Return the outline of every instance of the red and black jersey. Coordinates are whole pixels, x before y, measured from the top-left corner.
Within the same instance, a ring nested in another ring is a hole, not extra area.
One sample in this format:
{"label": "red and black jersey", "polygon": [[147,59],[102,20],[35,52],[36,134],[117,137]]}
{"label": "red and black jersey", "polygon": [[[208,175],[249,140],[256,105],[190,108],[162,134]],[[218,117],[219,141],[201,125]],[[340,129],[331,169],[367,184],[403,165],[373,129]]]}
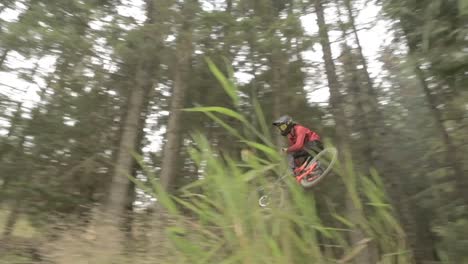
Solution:
{"label": "red and black jersey", "polygon": [[320,140],[320,138],[318,134],[307,128],[301,125],[295,124],[288,136],[289,143],[290,147],[287,150],[288,153],[294,152],[302,150],[302,149],[307,142],[313,141]]}

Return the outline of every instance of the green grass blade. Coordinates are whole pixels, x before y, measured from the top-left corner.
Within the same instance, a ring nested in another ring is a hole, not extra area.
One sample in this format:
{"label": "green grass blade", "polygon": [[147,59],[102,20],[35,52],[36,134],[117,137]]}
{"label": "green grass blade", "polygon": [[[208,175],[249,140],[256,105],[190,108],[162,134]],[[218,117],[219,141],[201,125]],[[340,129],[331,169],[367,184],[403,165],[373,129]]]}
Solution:
{"label": "green grass blade", "polygon": [[213,63],[211,59],[207,58],[205,58],[206,61],[209,67],[209,68],[213,74],[220,83],[222,87],[228,95],[232,100],[234,105],[238,106],[240,101],[239,98],[236,87],[235,86],[232,81],[225,77],[215,64]]}

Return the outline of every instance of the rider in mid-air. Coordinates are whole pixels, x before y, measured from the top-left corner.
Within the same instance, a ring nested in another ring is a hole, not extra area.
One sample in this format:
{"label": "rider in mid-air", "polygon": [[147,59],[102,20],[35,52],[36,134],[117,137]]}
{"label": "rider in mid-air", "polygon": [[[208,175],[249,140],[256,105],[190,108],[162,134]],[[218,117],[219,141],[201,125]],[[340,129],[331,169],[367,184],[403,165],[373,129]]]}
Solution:
{"label": "rider in mid-air", "polygon": [[293,121],[293,120],[290,116],[284,115],[272,123],[278,128],[282,136],[288,136],[289,146],[288,148],[282,148],[282,151],[288,153],[288,162],[291,169],[295,175],[297,174],[296,167],[297,169],[296,159],[303,157],[309,156],[311,151],[317,153],[323,149],[323,145],[318,134],[311,130]]}

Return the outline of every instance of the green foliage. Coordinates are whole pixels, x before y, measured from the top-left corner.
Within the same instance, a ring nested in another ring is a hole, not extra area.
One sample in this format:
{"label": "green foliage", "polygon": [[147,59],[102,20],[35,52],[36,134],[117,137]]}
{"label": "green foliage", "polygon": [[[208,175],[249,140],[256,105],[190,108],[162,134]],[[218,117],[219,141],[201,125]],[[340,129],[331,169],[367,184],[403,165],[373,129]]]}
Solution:
{"label": "green foliage", "polygon": [[[329,256],[325,256],[319,245],[322,238],[327,238],[329,242],[341,249],[333,257],[336,261],[353,250],[353,245],[344,244],[348,230],[327,225],[319,217],[312,194],[304,191],[291,179],[287,179],[286,191],[290,194],[280,207],[274,205],[268,209],[260,208],[257,202],[258,198],[255,182],[266,184],[265,176],[269,170],[278,170],[274,164],[257,165],[257,167],[245,166],[227,157],[225,162],[216,157],[217,153],[210,146],[209,142],[204,136],[193,136],[198,150],[192,150],[193,155],[202,161],[198,165],[204,168],[199,181],[189,186],[184,187],[171,199],[191,215],[191,218],[178,213],[172,216],[180,220],[177,225],[167,230],[179,254],[183,255],[188,263],[296,263],[333,261]],[[378,186],[368,179],[366,187],[370,190],[366,194],[372,198],[372,206],[376,208],[374,216],[376,223],[370,223],[373,229],[369,231],[369,235],[374,236],[385,252],[389,254],[384,257],[393,259],[394,263],[409,263],[405,254],[405,246],[398,232],[400,229],[388,206],[380,206],[384,201],[380,200],[375,192],[381,194]],[[173,202],[164,198],[159,201],[168,208],[173,208]],[[158,197],[167,197],[159,188],[154,195]],[[240,168],[250,167],[246,172]]]}
{"label": "green foliage", "polygon": [[465,15],[464,16],[468,15],[468,1],[466,0],[458,0],[458,5],[461,15]]}
{"label": "green foliage", "polygon": [[210,69],[221,84],[222,88],[224,88],[226,92],[231,98],[235,106],[239,106],[239,96],[237,92],[233,87],[234,87],[233,80],[232,81],[233,76],[230,76],[230,78],[226,78],[219,70],[209,58],[206,58],[207,62]]}
{"label": "green foliage", "polygon": [[466,263],[468,260],[466,253],[466,249],[468,246],[468,221],[464,219],[459,219],[458,221],[446,223],[446,225],[438,227],[434,230],[442,239],[438,244],[438,252],[441,256],[443,263]]}
{"label": "green foliage", "polygon": [[[372,173],[372,178],[360,177],[363,181],[362,190],[356,182],[357,177],[350,162],[347,167],[347,171],[342,173],[343,179],[347,184],[349,194],[354,194],[353,200],[359,208],[366,208],[369,212],[357,223],[352,223],[334,210],[332,213],[351,230],[340,228],[322,221],[316,206],[316,200],[312,192],[305,191],[290,177],[285,178],[283,184],[276,187],[271,196],[279,195],[284,189],[289,194],[278,203],[272,204],[267,210],[258,206],[258,186],[271,184],[272,179],[265,176],[270,175],[282,176],[285,172],[281,165],[282,158],[278,152],[266,145],[246,140],[241,143],[260,151],[259,156],[253,154],[251,158],[264,161],[256,163],[241,162],[215,150],[206,136],[199,133],[192,135],[195,147],[190,150],[192,158],[200,169],[199,180],[187,186],[180,188],[175,196],[168,196],[157,184],[153,194],[159,202],[171,211],[174,218],[178,219],[177,224],[166,231],[180,254],[185,258],[187,263],[297,263],[312,262],[322,263],[354,258],[362,249],[362,245],[348,245],[345,238],[355,225],[365,227],[366,234],[376,242],[383,252],[381,261],[394,261],[391,263],[409,263],[402,231],[382,190],[383,186],[376,173]],[[191,109],[209,114],[213,112],[225,114],[243,121],[242,114],[232,110],[206,107]],[[321,243],[324,238],[339,249],[332,255],[325,255]],[[175,204],[187,212],[188,214],[177,212]],[[224,89],[228,91],[236,91],[235,85]],[[266,156],[268,160],[262,160],[260,156]],[[362,192],[364,197],[356,194]]]}

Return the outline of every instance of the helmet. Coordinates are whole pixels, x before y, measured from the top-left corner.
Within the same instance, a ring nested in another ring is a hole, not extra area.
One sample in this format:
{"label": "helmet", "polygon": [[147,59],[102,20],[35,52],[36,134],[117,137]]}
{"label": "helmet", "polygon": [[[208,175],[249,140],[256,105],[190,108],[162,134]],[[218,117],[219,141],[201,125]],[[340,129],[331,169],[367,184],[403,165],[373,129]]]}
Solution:
{"label": "helmet", "polygon": [[285,115],[283,116],[282,116],[278,119],[272,123],[275,126],[280,130],[282,136],[284,136],[288,135],[295,124],[293,120],[290,116],[286,115]]}

